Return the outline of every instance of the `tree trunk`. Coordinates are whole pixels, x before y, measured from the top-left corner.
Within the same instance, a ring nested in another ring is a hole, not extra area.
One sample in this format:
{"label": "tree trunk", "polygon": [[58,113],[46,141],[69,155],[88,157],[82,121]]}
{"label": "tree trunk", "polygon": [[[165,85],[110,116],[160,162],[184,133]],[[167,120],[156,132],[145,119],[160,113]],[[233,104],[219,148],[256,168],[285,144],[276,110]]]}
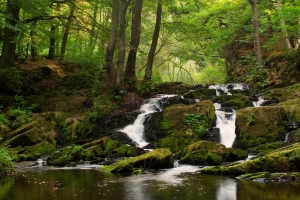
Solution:
{"label": "tree trunk", "polygon": [[33,25],[31,32],[30,30],[31,46],[31,53],[32,61],[35,61],[33,62],[37,61],[37,51],[35,39],[36,35],[36,29],[37,21],[35,21],[34,23],[33,21],[32,27]]}
{"label": "tree trunk", "polygon": [[123,0],[121,2],[120,17],[120,21],[119,40],[119,47],[118,64],[116,82],[118,84],[120,84],[123,77],[124,71],[126,47],[125,39],[126,23],[126,12],[131,0]]}
{"label": "tree trunk", "polygon": [[145,74],[144,79],[145,82],[151,80],[153,63],[155,52],[156,49],[159,36],[161,22],[162,10],[162,5],[160,1],[160,0],[158,2],[157,8],[156,19],[156,21],[155,28],[153,36],[152,41],[151,47],[149,52],[147,61],[146,66]]}
{"label": "tree trunk", "polygon": [[19,20],[19,16],[20,8],[18,4],[17,0],[7,0],[7,12],[6,23],[8,24],[4,29],[4,36],[3,40],[2,53],[0,62],[0,66],[2,67],[15,66],[14,60],[15,56],[16,44],[16,38],[18,35],[18,30],[15,28]]}
{"label": "tree trunk", "polygon": [[256,3],[256,0],[248,0],[248,1],[251,5],[252,6],[253,22],[254,40],[254,49],[256,56],[257,65],[260,66],[264,65],[263,64],[261,49],[260,40],[259,31],[258,14]]}
{"label": "tree trunk", "polygon": [[119,0],[113,0],[112,15],[111,27],[110,36],[109,42],[106,51],[106,73],[107,71],[108,80],[113,81],[114,81],[114,55],[116,42],[118,30],[119,16]]}
{"label": "tree trunk", "polygon": [[130,50],[128,56],[125,73],[124,80],[124,82],[127,88],[131,90],[135,90],[135,85],[137,80],[135,72],[136,57],[139,44],[140,40],[141,26],[141,16],[142,6],[143,0],[135,0],[134,6],[132,10],[132,16],[133,14],[132,21],[131,33]]}
{"label": "tree trunk", "polygon": [[73,21],[75,8],[74,5],[71,5],[67,23],[65,29],[62,42],[61,48],[60,59],[61,61],[64,60],[64,59],[66,48],[68,37],[69,34],[72,21]]}
{"label": "tree trunk", "polygon": [[51,60],[55,59],[55,45],[56,41],[55,37],[56,27],[53,25],[52,24],[50,31],[50,41],[49,50],[48,54],[47,59],[53,59]]}
{"label": "tree trunk", "polygon": [[292,49],[292,45],[289,38],[286,28],[286,24],[284,19],[281,13],[282,7],[282,0],[278,0],[277,2],[277,6],[280,18],[280,22],[283,35],[287,50],[290,51]]}

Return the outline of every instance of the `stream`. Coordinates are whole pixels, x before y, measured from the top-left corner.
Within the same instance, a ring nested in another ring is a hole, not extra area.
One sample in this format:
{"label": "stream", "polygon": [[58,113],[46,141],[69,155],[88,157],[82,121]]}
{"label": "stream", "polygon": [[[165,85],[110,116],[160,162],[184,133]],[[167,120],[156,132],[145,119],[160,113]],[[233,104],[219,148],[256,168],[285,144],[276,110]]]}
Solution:
{"label": "stream", "polygon": [[265,183],[239,180],[233,177],[227,176],[220,176],[204,175],[196,172],[199,167],[187,165],[182,165],[171,169],[148,172],[144,174],[133,175],[127,174],[114,174],[101,171],[99,166],[80,165],[74,168],[54,168],[45,170],[38,167],[25,173],[20,173],[15,176],[0,177],[0,200],[37,200],[70,199],[85,199],[89,200],[96,199],[119,200],[163,200],[178,199],[182,200],[186,199],[223,200],[279,200],[283,199],[296,200],[300,199],[299,190],[300,182],[284,183]]}

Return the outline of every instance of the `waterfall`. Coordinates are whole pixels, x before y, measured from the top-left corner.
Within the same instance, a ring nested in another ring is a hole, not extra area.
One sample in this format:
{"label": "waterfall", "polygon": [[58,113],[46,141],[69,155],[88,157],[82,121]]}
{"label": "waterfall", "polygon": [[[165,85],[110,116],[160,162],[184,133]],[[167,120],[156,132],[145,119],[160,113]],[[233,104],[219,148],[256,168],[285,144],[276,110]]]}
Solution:
{"label": "waterfall", "polygon": [[127,126],[119,131],[126,133],[130,139],[131,138],[134,142],[136,142],[138,146],[142,148],[149,144],[149,143],[145,141],[144,134],[144,122],[147,115],[153,113],[162,111],[163,109],[161,102],[162,99],[167,97],[176,96],[174,95],[160,95],[155,98],[151,98],[144,101],[144,103],[140,108],[141,114],[139,114],[133,124]]}
{"label": "waterfall", "polygon": [[226,146],[227,147],[232,147],[234,141],[236,137],[235,130],[235,124],[236,114],[235,110],[231,109],[233,111],[231,112],[220,111],[221,105],[217,103],[215,103],[216,115],[217,119],[216,123],[216,127],[219,128],[220,132],[220,143]]}

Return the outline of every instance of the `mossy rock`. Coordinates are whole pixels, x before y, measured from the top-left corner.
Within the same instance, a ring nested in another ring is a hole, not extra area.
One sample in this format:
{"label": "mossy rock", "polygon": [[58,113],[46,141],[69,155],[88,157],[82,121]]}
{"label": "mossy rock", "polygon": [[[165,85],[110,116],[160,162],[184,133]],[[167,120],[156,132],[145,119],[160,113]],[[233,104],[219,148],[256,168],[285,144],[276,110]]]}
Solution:
{"label": "mossy rock", "polygon": [[189,135],[185,133],[181,132],[182,133],[176,133],[172,135],[165,137],[159,140],[155,143],[155,146],[158,148],[167,148],[174,153],[175,153],[185,148],[195,142],[199,140],[197,137],[192,137]]}
{"label": "mossy rock", "polygon": [[252,107],[253,105],[251,100],[249,96],[244,95],[241,93],[237,93],[239,94],[227,95],[223,95],[218,97],[214,99],[213,100],[214,103],[218,103],[222,104],[222,107],[231,107],[236,109],[240,109],[248,107]]}
{"label": "mossy rock", "polygon": [[209,89],[205,87],[199,87],[201,88],[197,88],[193,91],[191,91],[185,94],[184,97],[185,98],[199,99],[204,100],[211,99],[216,96],[216,91],[213,89]]}
{"label": "mossy rock", "polygon": [[238,174],[238,175],[247,173],[268,172],[295,172],[299,171],[300,161],[300,144],[298,143],[292,145],[275,150],[263,156],[260,156],[251,160],[240,163],[236,163],[228,166],[208,167],[201,170],[201,173],[206,174]]}
{"label": "mossy rock", "polygon": [[132,157],[140,155],[140,150],[135,146],[130,146],[129,144],[125,144],[113,150],[116,151],[117,156],[120,157]]}
{"label": "mossy rock", "polygon": [[289,142],[291,143],[295,143],[300,142],[300,130],[298,127],[298,129],[288,134],[292,134],[292,136]]}
{"label": "mossy rock", "polygon": [[31,146],[27,146],[23,148],[21,148],[23,149],[18,151],[23,153],[19,154],[19,156],[21,161],[25,160],[29,160],[34,161],[41,157],[42,155],[49,154],[53,153],[55,150],[55,145],[50,143],[46,141],[42,141],[41,143]]}
{"label": "mossy rock", "polygon": [[245,108],[237,111],[236,122],[236,138],[233,147],[236,148],[245,149],[267,143],[278,141],[283,141],[285,137],[285,130],[287,123],[287,116],[285,111],[283,107],[271,106],[265,106],[263,107],[257,107]]}
{"label": "mossy rock", "polygon": [[182,94],[187,92],[188,91],[189,91],[190,86],[188,85],[186,85],[180,82],[165,82],[163,83],[155,86],[154,92],[155,91],[160,94]]}
{"label": "mossy rock", "polygon": [[300,85],[298,82],[297,84],[291,85],[287,87],[280,88],[276,88],[269,90],[263,94],[263,98],[267,100],[270,99],[274,98],[274,97],[278,99],[280,103],[281,102],[288,101],[294,99],[299,99],[300,93]]}
{"label": "mossy rock", "polygon": [[103,137],[103,138],[87,143],[81,146],[94,154],[94,156],[101,156],[105,154],[111,154],[111,151],[115,149],[120,147],[120,143],[117,141],[113,140],[109,137]]}
{"label": "mossy rock", "polygon": [[283,106],[286,112],[289,116],[289,120],[293,122],[300,122],[300,98],[295,99],[289,100],[288,100],[284,102],[278,104],[278,106]]}
{"label": "mossy rock", "polygon": [[39,118],[34,121],[23,126],[9,133],[6,138],[9,138],[0,145],[4,147],[8,146],[12,148],[20,146],[31,146],[39,143],[42,141],[47,141],[52,144],[56,144],[53,138],[54,127],[50,124],[44,119],[40,118]]}
{"label": "mossy rock", "polygon": [[0,147],[0,175],[6,175],[14,173],[15,171],[14,165],[10,156],[8,152],[5,148]]}
{"label": "mossy rock", "polygon": [[163,119],[162,123],[168,124],[168,129],[171,130],[175,129],[176,130],[181,130],[186,131],[189,127],[186,125],[185,120],[186,119],[185,114],[197,114],[201,113],[205,116],[207,120],[207,124],[211,125],[215,123],[215,110],[214,106],[212,102],[208,100],[204,100],[191,105],[177,104],[169,106],[163,111]]}
{"label": "mossy rock", "polygon": [[93,152],[90,151],[85,149],[81,146],[77,145],[72,145],[74,146],[69,146],[56,151],[49,157],[49,164],[56,166],[63,166],[70,165],[72,161],[73,162],[84,160],[83,161],[91,160],[92,156],[93,158],[94,156]]}
{"label": "mossy rock", "polygon": [[155,169],[172,168],[174,164],[174,162],[173,155],[171,151],[167,149],[162,148],[160,149],[154,149],[154,150],[139,156],[132,158],[126,158],[118,162],[108,166],[103,167],[102,169],[105,170],[109,171],[113,173],[118,173],[129,172],[131,173],[135,171],[135,169]]}
{"label": "mossy rock", "polygon": [[247,158],[248,157],[248,153],[246,151],[239,149],[227,148],[227,153],[226,160],[224,161],[231,162],[241,160],[243,160]]}
{"label": "mossy rock", "polygon": [[219,143],[208,141],[199,141],[190,145],[184,149],[174,155],[174,156],[177,160],[178,158],[180,163],[185,164],[204,165],[202,164],[215,165],[219,165],[225,160],[227,153],[226,147],[223,145]]}
{"label": "mossy rock", "polygon": [[255,147],[251,148],[248,149],[248,152],[251,153],[262,155],[263,155],[270,152],[283,147],[290,145],[290,144],[287,143],[283,141],[278,141],[276,142],[272,142],[264,144],[259,145]]}

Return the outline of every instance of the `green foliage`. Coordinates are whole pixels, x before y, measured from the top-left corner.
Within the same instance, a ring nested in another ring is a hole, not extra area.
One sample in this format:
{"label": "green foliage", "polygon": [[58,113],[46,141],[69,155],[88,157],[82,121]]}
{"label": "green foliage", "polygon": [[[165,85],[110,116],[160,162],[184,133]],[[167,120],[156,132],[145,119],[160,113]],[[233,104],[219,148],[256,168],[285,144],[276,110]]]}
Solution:
{"label": "green foliage", "polygon": [[150,94],[151,90],[155,89],[154,88],[154,85],[152,81],[140,81],[142,82],[138,82],[137,89],[140,95],[142,96]]}
{"label": "green foliage", "polygon": [[266,76],[266,72],[267,72],[266,68],[263,67],[265,66],[258,66],[254,65],[251,67],[247,69],[249,70],[246,71],[244,80],[245,82],[255,86],[260,86],[258,87],[262,88],[266,86],[268,82]]}
{"label": "green foliage", "polygon": [[198,134],[199,137],[201,138],[208,130],[209,125],[208,124],[208,120],[206,116],[205,117],[203,113],[198,113],[200,114],[185,114],[185,122],[190,128],[191,126],[192,131]]}
{"label": "green foliage", "polygon": [[94,107],[93,111],[89,114],[89,118],[92,122],[96,122],[96,118],[98,117],[102,117],[109,114],[114,111],[117,107],[117,105],[112,101],[110,97],[100,96],[96,98],[94,103]]}
{"label": "green foliage", "polygon": [[14,165],[11,158],[9,154],[5,148],[0,147],[0,175],[6,174],[10,174],[14,172]]}
{"label": "green foliage", "polygon": [[255,116],[253,112],[251,113],[250,114],[247,119],[247,126],[248,126],[255,121]]}
{"label": "green foliage", "polygon": [[216,65],[214,66],[210,65],[205,67],[198,73],[197,78],[197,82],[205,84],[221,84],[226,82],[227,78],[227,74],[226,69],[224,65]]}

